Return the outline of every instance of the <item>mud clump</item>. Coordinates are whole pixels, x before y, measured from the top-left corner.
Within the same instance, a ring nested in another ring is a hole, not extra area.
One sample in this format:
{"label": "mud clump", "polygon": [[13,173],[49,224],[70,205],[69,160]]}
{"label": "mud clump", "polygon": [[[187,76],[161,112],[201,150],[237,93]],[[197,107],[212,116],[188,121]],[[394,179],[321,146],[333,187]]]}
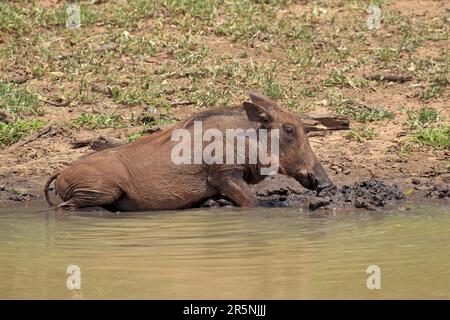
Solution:
{"label": "mud clump", "polygon": [[357,182],[350,186],[346,185],[339,188],[334,187],[323,190],[319,193],[312,191],[299,192],[288,188],[282,188],[279,190],[274,190],[258,192],[257,195],[260,200],[261,205],[272,206],[305,207],[311,210],[315,210],[321,208],[341,208],[350,207],[363,208],[369,210],[379,210],[391,203],[403,200],[405,197],[402,191],[396,185],[388,186],[376,179],[364,180],[366,181]]}
{"label": "mud clump", "polygon": [[412,181],[414,185],[414,192],[418,193],[420,195],[426,198],[439,199],[450,199],[450,184],[444,182],[436,184],[426,183],[425,184],[415,183]]}
{"label": "mud clump", "polygon": [[308,203],[308,208],[311,210],[315,210],[319,208],[324,207],[328,205],[333,201],[332,198],[328,197],[322,197],[324,198],[318,197],[313,197],[315,198],[310,199]]}
{"label": "mud clump", "polygon": [[433,186],[427,191],[425,195],[426,197],[442,199],[445,198],[450,198],[450,185],[446,184],[439,186]]}
{"label": "mud clump", "polygon": [[370,179],[372,180],[357,182],[352,187],[344,186],[339,190],[337,200],[340,201],[350,202],[357,208],[364,208],[370,210],[376,210],[384,207],[390,203],[399,200],[403,200],[405,197],[402,191],[395,185],[391,186],[387,186],[383,183],[375,179]]}

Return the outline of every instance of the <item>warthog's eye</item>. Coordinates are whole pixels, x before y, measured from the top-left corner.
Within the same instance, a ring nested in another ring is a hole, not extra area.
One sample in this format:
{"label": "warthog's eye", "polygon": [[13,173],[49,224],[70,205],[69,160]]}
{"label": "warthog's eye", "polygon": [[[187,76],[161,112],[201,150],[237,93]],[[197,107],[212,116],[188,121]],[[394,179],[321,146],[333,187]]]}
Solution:
{"label": "warthog's eye", "polygon": [[286,125],[285,127],[284,125],[284,130],[286,134],[289,138],[294,138],[295,136],[295,130],[292,126]]}

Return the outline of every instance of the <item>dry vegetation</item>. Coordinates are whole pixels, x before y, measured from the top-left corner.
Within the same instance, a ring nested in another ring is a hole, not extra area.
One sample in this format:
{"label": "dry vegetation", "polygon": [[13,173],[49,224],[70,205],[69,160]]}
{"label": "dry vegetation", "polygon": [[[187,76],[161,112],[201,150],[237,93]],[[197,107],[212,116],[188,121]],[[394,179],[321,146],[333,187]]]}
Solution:
{"label": "dry vegetation", "polygon": [[[73,139],[106,134],[125,140],[133,140],[148,131],[177,121],[198,110],[219,105],[231,105],[246,100],[248,90],[256,89],[279,101],[280,105],[302,114],[335,113],[349,115],[352,120],[352,130],[311,138],[312,145],[335,181],[353,181],[370,176],[407,182],[413,177],[449,182],[450,162],[450,57],[449,52],[450,2],[442,0],[389,0],[246,1],[176,0],[154,1],[81,1],[81,29],[70,30],[65,27],[64,1],[22,1],[0,1],[0,111],[7,111],[10,120],[0,121],[0,177],[14,181],[22,177],[40,179],[69,162],[91,151],[87,148],[73,150],[70,143]],[[369,3],[379,4],[382,14],[381,30],[368,30],[366,23]],[[366,76],[375,74],[404,76],[406,81],[387,81]],[[49,125],[51,129],[33,141],[23,144],[23,140]]]}

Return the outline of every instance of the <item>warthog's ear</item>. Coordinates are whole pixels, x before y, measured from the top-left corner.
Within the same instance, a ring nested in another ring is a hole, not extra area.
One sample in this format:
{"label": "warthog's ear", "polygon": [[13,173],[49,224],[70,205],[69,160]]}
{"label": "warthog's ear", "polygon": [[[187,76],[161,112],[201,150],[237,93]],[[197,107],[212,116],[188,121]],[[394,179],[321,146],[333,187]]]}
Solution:
{"label": "warthog's ear", "polygon": [[267,97],[259,93],[254,92],[250,92],[249,95],[252,102],[257,105],[265,108],[272,111],[273,110],[277,108],[277,107],[276,103]]}
{"label": "warthog's ear", "polygon": [[250,121],[257,122],[265,124],[269,123],[272,119],[271,111],[266,108],[259,105],[255,104],[252,102],[244,102],[243,105],[244,109],[246,112],[247,116]]}

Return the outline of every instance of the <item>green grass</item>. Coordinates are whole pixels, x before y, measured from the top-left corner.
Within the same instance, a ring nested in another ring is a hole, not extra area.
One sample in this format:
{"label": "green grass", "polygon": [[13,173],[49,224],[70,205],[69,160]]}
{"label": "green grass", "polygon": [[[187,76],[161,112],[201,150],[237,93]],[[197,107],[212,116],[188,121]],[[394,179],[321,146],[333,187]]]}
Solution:
{"label": "green grass", "polygon": [[280,82],[275,79],[269,79],[264,83],[263,88],[263,93],[269,97],[275,99],[279,99],[284,97],[285,91],[283,86]]}
{"label": "green grass", "polygon": [[[18,74],[32,74],[34,79],[24,84],[16,85],[0,81],[0,107],[9,111],[19,120],[40,118],[44,109],[51,117],[64,109],[43,103],[39,97],[76,97],[71,106],[76,118],[69,125],[90,128],[133,126],[137,129],[143,124],[132,120],[132,112],[139,114],[143,107],[172,108],[175,101],[189,101],[189,105],[177,106],[181,114],[204,108],[241,103],[252,89],[259,91],[300,113],[315,113],[323,100],[332,112],[350,116],[353,122],[380,122],[370,126],[380,128],[383,120],[393,119],[394,113],[376,105],[364,105],[364,96],[369,101],[381,101],[382,95],[396,93],[406,101],[424,106],[433,99],[448,100],[449,92],[448,14],[431,12],[432,18],[392,9],[384,0],[318,1],[264,0],[247,1],[193,0],[123,0],[93,4],[89,1],[79,1],[81,9],[81,29],[67,31],[65,24],[64,1],[44,8],[39,1],[0,1],[0,51],[1,79],[12,79]],[[365,80],[362,76],[365,72],[383,73],[388,70],[393,73],[413,75],[413,82],[400,83]],[[383,26],[381,31],[368,31],[366,25],[368,3],[382,3]],[[408,126],[415,130],[438,124],[442,119],[434,120],[431,110],[408,116]],[[104,84],[112,88],[112,96],[94,91],[82,86],[82,82]],[[123,116],[110,115],[98,111],[104,106],[111,107]],[[327,99],[333,91],[342,95],[336,101]],[[341,97],[345,96],[358,97],[358,103]],[[98,50],[106,45],[110,49]]]}
{"label": "green grass", "polygon": [[121,89],[115,88],[112,89],[113,99],[122,104],[127,105],[137,105],[141,104],[150,103],[154,100],[154,97],[151,93],[140,88],[131,87],[129,88],[125,88]]}
{"label": "green grass", "polygon": [[7,124],[0,121],[0,147],[2,147],[13,144],[32,133],[43,126],[45,122],[39,119],[30,119],[31,116],[39,116],[43,114],[43,110],[41,108],[41,104],[36,94],[30,92],[26,89],[10,83],[0,81],[0,108],[5,110],[12,114],[15,120],[14,122]]}
{"label": "green grass", "polygon": [[220,105],[225,104],[227,104],[227,97],[221,94],[220,92],[206,88],[202,90],[198,90],[195,95],[193,101],[197,101],[196,102],[199,107],[208,107]]}
{"label": "green grass", "polygon": [[398,50],[394,48],[378,48],[375,52],[375,56],[378,61],[386,63],[391,62],[395,62],[399,57],[399,50]]}
{"label": "green grass", "polygon": [[426,88],[420,92],[419,96],[422,100],[426,101],[434,99],[439,97],[445,92],[445,88],[443,86],[437,85],[433,85],[431,86]]}
{"label": "green grass", "polygon": [[141,129],[137,131],[136,131],[131,134],[127,136],[127,140],[128,142],[132,142],[140,138],[146,131],[146,129]]}
{"label": "green grass", "polygon": [[270,23],[275,17],[276,13],[275,12],[276,5],[266,5],[263,1],[259,2],[247,1],[233,1],[223,5],[222,9],[227,13],[226,20],[222,23],[214,26],[214,33],[219,36],[225,36],[230,37],[231,41],[235,42],[242,41],[248,45],[252,43],[256,37],[263,41],[268,41],[274,32],[272,23]]}
{"label": "green grass", "polygon": [[122,116],[118,115],[95,114],[87,113],[82,113],[75,119],[71,123],[73,127],[79,127],[87,129],[92,129],[113,128],[119,128],[124,126],[124,121]]}
{"label": "green grass", "polygon": [[16,117],[20,117],[28,115],[42,115],[41,105],[36,94],[30,92],[24,88],[19,88],[13,84],[0,81],[0,108],[8,111]]}
{"label": "green grass", "polygon": [[2,147],[15,143],[24,137],[29,135],[40,128],[44,126],[44,121],[40,120],[18,120],[14,122],[9,124],[0,121],[0,147]]}
{"label": "green grass", "polygon": [[391,112],[384,109],[380,107],[371,107],[355,104],[351,101],[347,100],[343,103],[338,105],[335,108],[336,113],[349,116],[354,120],[364,123],[367,122],[374,122],[384,120],[386,119],[389,120],[394,118],[394,114]]}
{"label": "green grass", "polygon": [[416,65],[416,74],[421,80],[423,84],[420,88],[417,95],[421,100],[425,102],[442,97],[448,90],[450,83],[450,60],[448,50],[444,48],[443,52],[443,56],[435,59],[413,61]]}
{"label": "green grass", "polygon": [[443,118],[435,108],[429,107],[423,107],[417,111],[411,110],[406,111],[408,119],[407,119],[406,123],[409,127],[414,128],[420,128],[425,127],[431,124],[436,122],[442,118]]}
{"label": "green grass", "polygon": [[181,50],[179,50],[175,53],[175,57],[177,61],[180,65],[192,66],[200,63],[207,57],[208,53],[208,49],[200,45],[193,45],[188,47]]}
{"label": "green grass", "polygon": [[441,126],[431,127],[427,128],[423,128],[415,132],[410,136],[410,140],[424,146],[429,146],[435,149],[439,150],[450,149],[450,126],[443,125]]}
{"label": "green grass", "polygon": [[346,74],[344,70],[338,69],[339,70],[334,70],[329,73],[328,77],[329,78],[325,80],[325,86],[329,86],[330,87],[334,86],[341,87],[349,87],[355,89],[360,88],[368,83],[368,81],[362,78],[349,75]]}
{"label": "green grass", "polygon": [[0,2],[0,31],[10,32],[21,31],[25,24],[25,11],[22,9],[17,7],[12,4],[5,2]]}
{"label": "green grass", "polygon": [[360,128],[354,128],[350,130],[347,134],[347,138],[351,139],[349,140],[354,140],[360,143],[361,143],[367,140],[371,140],[377,137],[378,137],[379,134],[372,128],[362,127],[358,127]]}

